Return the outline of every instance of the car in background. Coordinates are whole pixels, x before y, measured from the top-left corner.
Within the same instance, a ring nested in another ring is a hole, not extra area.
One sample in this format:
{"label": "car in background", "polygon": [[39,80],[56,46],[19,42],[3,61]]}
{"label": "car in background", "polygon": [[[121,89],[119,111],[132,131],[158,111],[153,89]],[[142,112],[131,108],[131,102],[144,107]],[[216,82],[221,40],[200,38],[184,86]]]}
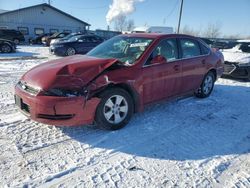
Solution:
{"label": "car in background", "polygon": [[94,35],[76,35],[65,41],[60,41],[62,42],[55,43],[50,46],[50,52],[53,54],[60,56],[69,56],[77,54],[85,54],[104,41],[104,39],[98,36]]}
{"label": "car in background", "polygon": [[30,44],[42,44],[42,38],[45,37],[49,37],[53,34],[49,33],[45,33],[45,34],[38,35],[38,36],[34,38],[30,38],[29,41]]}
{"label": "car in background", "polygon": [[201,37],[199,38],[209,46],[212,46],[213,45],[213,41],[207,38],[203,38]]}
{"label": "car in background", "polygon": [[212,48],[223,49],[230,49],[234,47],[237,43],[238,42],[233,41],[221,40],[217,40],[216,42],[215,40],[211,46]]}
{"label": "car in background", "polygon": [[222,50],[225,60],[225,66],[223,75],[226,76],[228,76],[234,78],[246,79],[250,81],[250,42],[241,42],[233,48],[232,49]]}
{"label": "car in background", "polygon": [[16,44],[12,41],[4,39],[0,39],[0,52],[3,53],[8,53],[15,52],[16,50]]}
{"label": "car in background", "polygon": [[104,42],[93,49],[85,55],[78,55],[62,58],[38,65],[23,75],[15,87],[15,102],[21,111],[30,118],[39,122],[53,125],[70,126],[95,123],[102,128],[112,130],[120,129],[128,123],[131,117],[135,112],[142,111],[146,105],[175,97],[194,94],[198,97],[203,98],[208,97],[213,90],[215,80],[222,75],[223,69],[223,56],[212,49],[199,39],[188,35],[166,34],[144,34],[136,34],[120,35],[112,38]]}
{"label": "car in background", "polygon": [[15,44],[19,44],[21,42],[25,42],[25,40],[24,36],[20,31],[12,29],[0,29],[0,38],[3,39],[9,40],[14,42]]}
{"label": "car in background", "polygon": [[51,40],[56,39],[63,38],[70,34],[71,33],[65,32],[56,32],[58,33],[54,33],[53,35],[45,37],[42,38],[42,43],[46,45],[46,46],[50,46],[50,44]]}
{"label": "car in background", "polygon": [[70,39],[71,37],[76,36],[83,35],[83,33],[72,33],[63,38],[52,39],[50,43],[50,45],[54,44],[55,43],[66,41]]}

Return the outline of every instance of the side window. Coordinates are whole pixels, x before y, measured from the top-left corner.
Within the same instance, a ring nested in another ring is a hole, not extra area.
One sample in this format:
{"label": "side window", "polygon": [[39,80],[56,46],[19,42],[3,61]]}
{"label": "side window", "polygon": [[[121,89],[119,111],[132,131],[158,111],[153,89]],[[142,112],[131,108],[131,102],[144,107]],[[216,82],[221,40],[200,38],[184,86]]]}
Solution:
{"label": "side window", "polygon": [[81,37],[78,39],[78,41],[83,42],[88,42],[88,38],[85,36]]}
{"label": "side window", "polygon": [[180,39],[180,41],[182,52],[182,58],[190,58],[195,57],[201,55],[201,53],[199,45],[197,41],[190,39]]}
{"label": "side window", "polygon": [[59,37],[65,37],[65,35],[66,34],[63,33],[59,34]]}
{"label": "side window", "polygon": [[165,39],[159,43],[154,50],[150,56],[146,64],[147,65],[151,64],[151,60],[157,56],[161,56],[165,58],[167,61],[168,62],[174,61],[174,60],[178,59],[178,51],[176,39]]}

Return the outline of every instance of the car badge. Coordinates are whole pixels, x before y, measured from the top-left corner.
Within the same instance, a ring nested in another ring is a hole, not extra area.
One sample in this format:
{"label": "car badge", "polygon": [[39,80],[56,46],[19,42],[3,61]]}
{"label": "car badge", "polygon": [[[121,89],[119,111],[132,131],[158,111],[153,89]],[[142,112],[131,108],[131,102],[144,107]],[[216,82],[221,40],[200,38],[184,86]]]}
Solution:
{"label": "car badge", "polygon": [[21,88],[25,90],[27,88],[26,85],[23,84],[21,87],[23,87]]}

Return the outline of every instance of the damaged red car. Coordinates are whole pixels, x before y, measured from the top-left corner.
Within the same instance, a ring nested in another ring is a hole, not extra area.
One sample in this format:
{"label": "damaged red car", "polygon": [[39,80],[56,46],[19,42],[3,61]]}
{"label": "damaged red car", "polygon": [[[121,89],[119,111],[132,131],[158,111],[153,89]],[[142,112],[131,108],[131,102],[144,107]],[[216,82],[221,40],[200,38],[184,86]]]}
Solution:
{"label": "damaged red car", "polygon": [[39,65],[24,74],[15,87],[15,100],[16,104],[24,114],[36,121],[53,125],[62,125],[69,126],[95,123],[103,128],[113,130],[119,129],[125,126],[135,112],[142,111],[145,105],[162,100],[192,93],[201,98],[208,97],[213,89],[215,80],[222,75],[224,62],[223,55],[219,52],[213,51],[201,40],[191,36],[172,34],[168,35],[164,34],[129,34],[115,37],[101,44],[85,55],[77,55],[47,62]]}

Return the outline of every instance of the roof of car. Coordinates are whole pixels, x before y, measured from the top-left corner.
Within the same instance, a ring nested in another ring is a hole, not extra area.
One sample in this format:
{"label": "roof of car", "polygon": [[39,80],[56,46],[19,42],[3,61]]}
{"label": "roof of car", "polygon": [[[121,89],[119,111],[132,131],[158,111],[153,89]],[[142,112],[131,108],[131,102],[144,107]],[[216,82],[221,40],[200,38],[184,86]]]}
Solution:
{"label": "roof of car", "polygon": [[133,33],[129,34],[123,34],[123,36],[136,37],[152,38],[154,39],[158,38],[167,37],[190,37],[195,38],[194,36],[182,34],[171,34],[155,33]]}

